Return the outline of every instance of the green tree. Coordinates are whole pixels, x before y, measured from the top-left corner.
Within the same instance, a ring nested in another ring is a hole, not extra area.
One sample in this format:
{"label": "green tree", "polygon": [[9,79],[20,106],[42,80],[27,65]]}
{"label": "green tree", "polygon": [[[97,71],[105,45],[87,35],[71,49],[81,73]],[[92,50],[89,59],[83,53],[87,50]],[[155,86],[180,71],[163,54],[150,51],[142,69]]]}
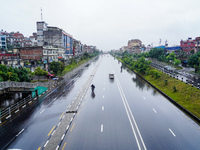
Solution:
{"label": "green tree", "polygon": [[200,52],[196,53],[195,54],[190,56],[187,61],[189,66],[194,67],[194,65],[199,66],[200,63],[199,62]]}
{"label": "green tree", "polygon": [[8,81],[9,77],[9,73],[8,75],[7,72],[0,71],[0,75],[3,80],[4,81]]}
{"label": "green tree", "polygon": [[20,82],[30,82],[29,72],[27,68],[21,68],[20,70],[19,68],[18,76],[20,80]]}
{"label": "green tree", "polygon": [[178,66],[179,65],[181,64],[181,61],[178,59],[174,59],[174,65]]}
{"label": "green tree", "polygon": [[11,66],[6,70],[9,72],[13,72],[14,74],[14,70]]}
{"label": "green tree", "polygon": [[155,70],[151,70],[150,73],[155,79],[157,79],[161,77],[161,74],[158,70],[154,69]]}
{"label": "green tree", "polygon": [[158,59],[161,55],[164,55],[164,49],[162,48],[154,48],[149,51],[149,56],[150,58],[154,58]]}
{"label": "green tree", "polygon": [[7,73],[7,66],[5,65],[0,64],[0,71]]}
{"label": "green tree", "polygon": [[11,81],[19,82],[20,80],[17,74],[18,73],[11,73],[10,77],[9,78],[10,82]]}
{"label": "green tree", "polygon": [[62,72],[64,69],[64,64],[61,62],[60,62],[56,61],[58,62],[54,61],[50,64],[50,70],[52,70],[56,76],[58,72]]}
{"label": "green tree", "polygon": [[176,58],[176,56],[174,52],[170,53],[166,58],[167,62],[174,62],[174,61]]}
{"label": "green tree", "polygon": [[132,67],[133,71],[135,69],[141,73],[145,74],[145,72],[149,70],[150,65],[151,61],[147,61],[146,62],[145,57],[142,57],[138,59],[137,60],[133,65]]}
{"label": "green tree", "polygon": [[41,69],[41,67],[37,67],[34,71],[34,74],[38,76],[44,76],[48,74],[48,72]]}

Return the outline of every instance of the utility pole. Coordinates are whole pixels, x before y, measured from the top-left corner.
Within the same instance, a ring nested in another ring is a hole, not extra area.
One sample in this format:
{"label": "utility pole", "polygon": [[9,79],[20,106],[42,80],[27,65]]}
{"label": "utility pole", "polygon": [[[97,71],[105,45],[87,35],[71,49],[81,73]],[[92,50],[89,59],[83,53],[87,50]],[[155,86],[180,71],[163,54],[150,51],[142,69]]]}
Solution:
{"label": "utility pole", "polygon": [[161,37],[159,41],[159,46],[161,46]]}
{"label": "utility pole", "polygon": [[41,10],[41,22],[43,20],[42,13],[42,7]]}

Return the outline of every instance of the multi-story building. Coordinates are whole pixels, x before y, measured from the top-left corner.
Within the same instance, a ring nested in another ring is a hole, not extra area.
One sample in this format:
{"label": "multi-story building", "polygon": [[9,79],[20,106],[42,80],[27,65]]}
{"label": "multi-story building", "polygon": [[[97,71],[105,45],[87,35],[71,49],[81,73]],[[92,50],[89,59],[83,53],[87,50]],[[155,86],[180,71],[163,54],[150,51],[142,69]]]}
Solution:
{"label": "multi-story building", "polygon": [[49,63],[53,62],[54,61],[58,61],[58,56],[59,48],[51,46],[44,46],[43,49],[44,47],[43,54],[43,58],[42,58],[44,63],[48,62]]}
{"label": "multi-story building", "polygon": [[31,46],[37,46],[37,33],[33,33],[33,35],[31,36],[29,36],[29,38],[31,41]]}
{"label": "multi-story building", "polygon": [[129,51],[128,46],[124,46],[120,48],[120,52],[122,53],[126,51]]}
{"label": "multi-story building", "polygon": [[88,53],[90,54],[95,53],[93,52],[97,50],[96,46],[88,45],[84,44],[83,47],[83,53],[87,52]]}
{"label": "multi-story building", "polygon": [[7,35],[0,35],[0,50],[3,49],[1,50],[6,50],[7,49],[6,36]]}
{"label": "multi-story building", "polygon": [[24,40],[24,45],[25,47],[29,47],[32,46],[32,40],[31,42],[30,38],[25,37]]}
{"label": "multi-story building", "polygon": [[60,48],[63,48],[65,52],[65,55],[73,55],[73,37],[67,33],[63,30],[57,27],[47,27],[47,30],[43,31],[43,41],[44,39],[43,45],[46,46],[56,46]]}
{"label": "multi-story building", "polygon": [[21,59],[30,63],[31,63],[32,66],[36,66],[38,61],[40,61],[41,64],[43,62],[45,66],[44,66],[45,68],[49,66],[47,65],[53,61],[58,61],[58,48],[57,48],[50,46],[38,46],[36,47],[23,47],[19,48],[20,56]]}
{"label": "multi-story building", "polygon": [[200,51],[200,37],[196,37],[195,40],[195,51],[196,53]]}
{"label": "multi-story building", "polygon": [[48,30],[47,29],[47,23],[43,21],[38,22],[36,23],[37,25],[37,45],[39,46],[43,46],[44,44],[44,31]]}
{"label": "multi-story building", "polygon": [[43,53],[43,47],[39,46],[37,47],[23,47],[19,48],[19,51],[20,57],[22,60],[30,62],[32,65],[36,65],[36,61],[42,61]]}
{"label": "multi-story building", "polygon": [[141,51],[142,46],[142,42],[138,39],[131,39],[133,40],[129,40],[128,43],[128,48],[131,54],[132,53],[140,53]]}
{"label": "multi-story building", "polygon": [[154,47],[151,45],[147,45],[146,50],[146,52],[148,52]]}
{"label": "multi-story building", "polygon": [[188,39],[184,41],[185,40],[181,40],[180,42],[181,50],[187,52],[185,53],[189,54],[191,50],[195,50],[195,40],[191,39],[193,38],[188,38]]}
{"label": "multi-story building", "polygon": [[76,56],[82,56],[83,54],[82,46],[81,42],[75,39],[73,39],[73,55]]}

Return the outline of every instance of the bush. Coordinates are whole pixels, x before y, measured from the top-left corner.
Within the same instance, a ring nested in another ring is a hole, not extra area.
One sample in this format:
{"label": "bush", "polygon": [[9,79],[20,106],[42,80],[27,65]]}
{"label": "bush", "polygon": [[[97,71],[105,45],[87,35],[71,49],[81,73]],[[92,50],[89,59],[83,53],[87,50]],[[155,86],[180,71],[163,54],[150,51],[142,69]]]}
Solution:
{"label": "bush", "polygon": [[164,84],[167,85],[168,85],[168,80],[165,80]]}
{"label": "bush", "polygon": [[153,77],[156,79],[160,78],[161,76],[161,74],[158,70],[154,69],[155,70],[151,70],[150,73],[152,76]]}
{"label": "bush", "polygon": [[173,86],[173,91],[176,92],[177,92],[176,86]]}
{"label": "bush", "polygon": [[34,74],[38,76],[43,76],[47,75],[48,72],[41,69],[41,67],[37,67],[34,71]]}

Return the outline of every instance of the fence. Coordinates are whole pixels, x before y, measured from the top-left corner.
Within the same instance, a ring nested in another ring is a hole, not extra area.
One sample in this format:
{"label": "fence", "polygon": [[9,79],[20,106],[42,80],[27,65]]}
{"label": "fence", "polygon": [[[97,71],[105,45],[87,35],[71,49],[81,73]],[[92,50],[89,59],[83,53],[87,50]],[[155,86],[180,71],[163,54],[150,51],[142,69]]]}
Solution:
{"label": "fence", "polygon": [[17,103],[14,104],[7,108],[0,110],[0,124],[5,120],[9,119],[11,116],[15,114],[24,109],[27,105],[30,105],[38,98],[34,97],[33,99],[31,95],[29,95],[29,96],[21,100]]}

